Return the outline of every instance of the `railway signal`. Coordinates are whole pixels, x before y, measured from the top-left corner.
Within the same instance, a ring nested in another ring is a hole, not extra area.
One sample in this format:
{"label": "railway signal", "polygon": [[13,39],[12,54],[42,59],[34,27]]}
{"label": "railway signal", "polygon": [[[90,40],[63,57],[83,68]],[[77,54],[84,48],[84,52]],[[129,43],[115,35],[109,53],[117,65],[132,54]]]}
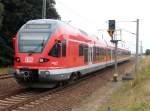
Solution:
{"label": "railway signal", "polygon": [[109,20],[109,30],[115,30],[115,20]]}
{"label": "railway signal", "polygon": [[115,28],[115,20],[109,20],[108,23],[108,31],[107,31],[111,38],[111,41],[114,45],[115,43],[115,71],[113,77],[113,81],[116,82],[117,82],[118,73],[117,62],[118,64],[117,57],[117,52],[118,42],[121,40],[117,40],[114,36],[114,32],[116,31]]}
{"label": "railway signal", "polygon": [[108,31],[107,31],[111,38],[113,39],[113,37],[115,30],[115,20],[109,20],[108,23]]}

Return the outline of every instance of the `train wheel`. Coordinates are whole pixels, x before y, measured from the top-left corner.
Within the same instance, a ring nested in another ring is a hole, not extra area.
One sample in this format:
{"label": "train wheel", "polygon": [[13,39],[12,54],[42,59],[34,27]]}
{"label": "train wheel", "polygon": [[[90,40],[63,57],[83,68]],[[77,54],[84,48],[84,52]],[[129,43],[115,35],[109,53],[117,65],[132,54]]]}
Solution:
{"label": "train wheel", "polygon": [[60,81],[60,83],[59,81],[57,85],[60,86],[60,87],[68,84],[68,81]]}
{"label": "train wheel", "polygon": [[76,81],[78,77],[78,74],[76,73],[72,73],[70,77],[69,81],[72,82]]}
{"label": "train wheel", "polygon": [[77,72],[77,79],[80,79],[81,77],[81,73],[79,72]]}

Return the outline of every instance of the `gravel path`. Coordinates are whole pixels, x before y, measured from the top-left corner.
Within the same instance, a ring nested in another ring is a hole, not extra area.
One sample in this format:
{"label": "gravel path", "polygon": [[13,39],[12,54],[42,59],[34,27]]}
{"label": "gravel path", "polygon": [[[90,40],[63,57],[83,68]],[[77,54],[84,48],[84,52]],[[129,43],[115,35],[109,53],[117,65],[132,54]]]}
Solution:
{"label": "gravel path", "polygon": [[[118,78],[118,82],[113,82],[111,81],[104,85],[105,86],[100,87],[88,97],[80,102],[79,104],[73,106],[72,111],[97,111],[102,104],[103,106],[103,103],[105,103],[111,95],[113,93],[120,87],[121,87],[122,81],[122,76],[124,75],[120,75]],[[132,71],[132,64],[128,64],[130,65],[126,66],[124,71],[126,73]],[[122,69],[123,66],[122,65],[120,69],[121,69],[119,72],[123,72]]]}

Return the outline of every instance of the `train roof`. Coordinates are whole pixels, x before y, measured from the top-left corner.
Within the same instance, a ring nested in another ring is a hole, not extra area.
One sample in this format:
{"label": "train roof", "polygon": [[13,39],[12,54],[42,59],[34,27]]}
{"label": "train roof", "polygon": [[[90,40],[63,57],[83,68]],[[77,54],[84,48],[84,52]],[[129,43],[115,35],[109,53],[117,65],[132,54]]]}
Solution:
{"label": "train roof", "polygon": [[[34,28],[38,30],[40,29],[41,30],[46,30],[46,27],[48,31],[50,29],[48,29],[49,27],[47,26],[54,24],[56,25],[54,26],[65,26],[66,28],[67,29],[68,29],[70,33],[75,33],[81,35],[83,35],[81,36],[85,39],[87,39],[87,41],[95,43],[97,45],[99,44],[101,46],[106,46],[110,48],[114,48],[114,44],[113,44],[109,41],[107,41],[103,39],[101,39],[97,36],[89,34],[85,31],[81,29],[76,28],[69,24],[67,24],[67,23],[60,20],[52,19],[37,19],[33,20],[30,20],[21,27],[19,31],[25,31],[27,26],[30,25],[31,25],[30,28]],[[120,49],[128,50],[125,48],[121,48],[117,47]],[[45,25],[44,27],[40,24],[44,24]],[[34,26],[35,24],[35,28]]]}
{"label": "train roof", "polygon": [[23,25],[19,30],[19,32],[34,32],[32,31],[37,32],[42,32],[40,31],[45,32],[53,32],[53,30],[55,30],[57,28],[58,24],[62,23],[59,21],[61,20],[47,19],[38,19],[34,20],[30,20]]}
{"label": "train roof", "polygon": [[26,23],[27,24],[45,24],[58,23],[60,22],[60,20],[50,19],[37,19],[35,20],[31,20]]}

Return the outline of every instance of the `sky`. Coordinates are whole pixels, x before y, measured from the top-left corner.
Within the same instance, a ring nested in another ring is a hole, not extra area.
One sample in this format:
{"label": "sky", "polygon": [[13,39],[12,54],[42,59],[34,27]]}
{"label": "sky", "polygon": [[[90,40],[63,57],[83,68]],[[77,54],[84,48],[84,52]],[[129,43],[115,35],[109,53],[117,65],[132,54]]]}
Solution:
{"label": "sky", "polygon": [[[108,20],[116,20],[116,25],[117,35],[118,39],[121,39],[123,44],[126,44],[126,47],[132,50],[132,52],[135,52],[135,46],[136,36],[134,35],[136,32],[136,20],[139,19],[139,45],[140,45],[142,40],[143,48],[143,50],[150,48],[150,39],[149,34],[150,16],[149,12],[150,8],[149,4],[149,0],[56,0],[56,6],[55,6],[58,12],[61,17],[62,21],[65,21],[78,28],[80,28],[88,32],[89,33],[97,35],[101,38],[103,37],[103,39],[109,40],[110,38],[107,32],[108,26]],[[120,28],[121,30],[121,37],[120,34]]]}

